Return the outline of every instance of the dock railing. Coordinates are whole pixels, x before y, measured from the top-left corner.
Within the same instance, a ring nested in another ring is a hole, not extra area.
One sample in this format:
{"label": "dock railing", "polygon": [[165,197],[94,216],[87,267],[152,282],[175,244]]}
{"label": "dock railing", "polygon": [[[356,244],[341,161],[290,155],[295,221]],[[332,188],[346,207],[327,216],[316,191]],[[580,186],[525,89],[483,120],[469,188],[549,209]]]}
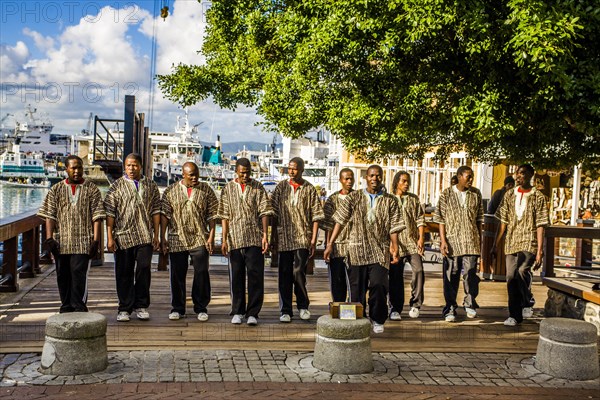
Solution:
{"label": "dock railing", "polygon": [[[0,226],[0,240],[3,244],[2,272],[0,276],[0,292],[16,292],[19,288],[18,280],[24,278],[32,278],[37,273],[41,273],[40,266],[41,226],[45,221],[36,215],[37,210],[21,214],[2,219]],[[21,238],[21,266],[18,265],[19,246],[19,238]]]}

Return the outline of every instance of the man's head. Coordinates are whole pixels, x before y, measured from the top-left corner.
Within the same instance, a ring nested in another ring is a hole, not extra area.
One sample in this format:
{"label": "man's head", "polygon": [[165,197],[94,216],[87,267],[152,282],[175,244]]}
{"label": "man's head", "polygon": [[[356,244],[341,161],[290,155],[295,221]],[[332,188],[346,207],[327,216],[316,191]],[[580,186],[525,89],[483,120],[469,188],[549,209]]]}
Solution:
{"label": "man's head", "polygon": [[395,174],[393,179],[392,188],[393,193],[398,195],[407,193],[409,191],[411,183],[411,179],[409,173],[405,171],[400,171]]}
{"label": "man's head", "polygon": [[505,190],[509,190],[515,187],[515,179],[511,176],[507,176],[504,181],[504,186]]}
{"label": "man's head", "polygon": [[142,159],[140,155],[136,153],[131,153],[125,158],[124,165],[125,173],[129,179],[137,180],[141,179],[143,166]]}
{"label": "man's head", "polygon": [[531,186],[531,181],[534,175],[535,175],[535,171],[533,167],[529,164],[525,164],[520,166],[519,166],[516,173],[516,177],[515,181],[518,186],[523,186],[527,187]]}
{"label": "man's head", "polygon": [[453,186],[457,184],[458,183],[458,179],[457,175],[453,175],[451,178],[450,182],[451,186]]}
{"label": "man's head", "polygon": [[298,157],[294,157],[289,161],[288,168],[288,176],[289,174],[291,180],[296,182],[302,179],[302,175],[304,170],[304,161],[302,158]]}
{"label": "man's head", "polygon": [[75,155],[71,155],[66,158],[66,170],[68,177],[69,183],[79,183],[83,181],[83,162],[81,158]]}
{"label": "man's head", "polygon": [[342,191],[346,193],[351,192],[355,181],[355,180],[353,171],[349,168],[344,168],[340,171],[339,176],[339,180],[342,187]]}
{"label": "man's head", "polygon": [[371,193],[377,193],[381,190],[382,186],[383,178],[383,169],[378,165],[371,165],[367,170],[367,174],[366,178],[367,182],[367,191]]}
{"label": "man's head", "polygon": [[185,162],[182,168],[182,174],[183,178],[182,180],[183,184],[187,187],[193,187],[198,185],[199,181],[199,170],[197,165],[193,162]]}
{"label": "man's head", "polygon": [[458,179],[457,188],[460,190],[464,190],[469,188],[472,186],[474,175],[472,168],[468,166],[464,165],[459,167],[456,175]]}
{"label": "man's head", "polygon": [[250,161],[246,158],[239,158],[236,162],[235,170],[238,177],[238,182],[244,184],[250,183],[252,173]]}

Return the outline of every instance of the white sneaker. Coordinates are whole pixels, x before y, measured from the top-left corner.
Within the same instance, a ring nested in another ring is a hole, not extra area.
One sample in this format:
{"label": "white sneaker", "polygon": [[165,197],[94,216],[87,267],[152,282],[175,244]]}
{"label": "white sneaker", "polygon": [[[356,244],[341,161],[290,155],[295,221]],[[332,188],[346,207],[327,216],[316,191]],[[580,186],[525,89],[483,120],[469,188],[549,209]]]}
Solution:
{"label": "white sneaker", "polygon": [[416,307],[411,307],[411,308],[409,312],[409,317],[412,318],[418,318],[420,314],[420,309]]}
{"label": "white sneaker", "polygon": [[299,315],[302,320],[309,320],[311,315],[309,310],[307,309],[302,309],[299,311]]}
{"label": "white sneaker", "polygon": [[243,315],[237,314],[235,315],[234,315],[231,321],[232,324],[241,324],[243,319]]}
{"label": "white sneaker", "polygon": [[256,326],[258,324],[257,319],[257,318],[253,316],[249,316],[247,320],[247,325],[252,326]]}
{"label": "white sneaker", "polygon": [[198,314],[197,319],[200,321],[204,322],[208,320],[209,318],[208,314],[204,312],[202,312]]}
{"label": "white sneaker", "polygon": [[517,325],[518,324],[516,320],[514,318],[510,317],[506,319],[503,324],[506,326],[510,326],[512,327]]}
{"label": "white sneaker", "polygon": [[126,322],[130,321],[130,315],[128,312],[124,311],[120,311],[119,313],[118,311],[117,320],[119,322]]}
{"label": "white sneaker", "polygon": [[384,331],[384,326],[385,325],[374,322],[373,323],[373,332],[377,334],[385,332]]}
{"label": "white sneaker", "polygon": [[466,316],[469,318],[473,318],[477,317],[477,314],[476,309],[467,307],[465,307]]}
{"label": "white sneaker", "polygon": [[171,312],[168,317],[170,321],[171,320],[178,320],[183,317],[182,316],[182,315],[177,312]]}
{"label": "white sneaker", "polygon": [[138,319],[143,320],[149,320],[150,316],[148,312],[145,308],[140,308],[135,310],[136,315]]}
{"label": "white sneaker", "polygon": [[396,321],[400,321],[401,320],[401,316],[399,312],[398,312],[395,311],[390,314],[390,320]]}
{"label": "white sneaker", "polygon": [[456,320],[456,316],[453,314],[450,313],[446,314],[444,318],[446,322],[455,322]]}
{"label": "white sneaker", "polygon": [[291,321],[291,316],[288,314],[284,314],[280,316],[279,321],[285,323],[290,323]]}
{"label": "white sneaker", "polygon": [[530,307],[526,307],[522,309],[522,312],[523,318],[529,318],[533,317],[533,309]]}

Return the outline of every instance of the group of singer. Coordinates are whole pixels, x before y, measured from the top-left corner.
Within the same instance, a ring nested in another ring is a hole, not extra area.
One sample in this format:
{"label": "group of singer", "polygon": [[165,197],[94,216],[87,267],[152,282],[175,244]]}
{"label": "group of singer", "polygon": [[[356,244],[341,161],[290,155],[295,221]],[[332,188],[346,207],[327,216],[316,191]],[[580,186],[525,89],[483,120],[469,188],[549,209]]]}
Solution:
{"label": "group of singer", "polygon": [[[158,251],[169,255],[171,302],[170,321],[186,317],[186,278],[190,263],[194,267],[191,294],[194,313],[200,321],[207,321],[211,292],[209,261],[214,248],[216,222],[222,225],[221,253],[229,258],[232,324],[257,325],[264,298],[265,253],[274,248],[278,253],[279,322],[290,323],[294,315],[293,298],[295,294],[297,314],[303,320],[310,319],[310,303],[306,280],[308,260],[314,256],[319,228],[326,232],[325,259],[327,263],[332,300],[338,302],[361,302],[371,321],[374,333],[383,333],[385,320],[399,321],[404,308],[404,270],[407,263],[412,271],[407,316],[418,319],[424,300],[424,274],[425,226],[424,211],[418,197],[410,192],[411,178],[407,171],[395,173],[389,194],[384,188],[382,167],[373,164],[366,170],[366,188],[354,191],[355,178],[352,170],[345,168],[339,172],[340,190],[328,197],[323,205],[316,187],[303,178],[304,161],[297,157],[290,160],[287,168],[288,178],[280,181],[270,197],[261,183],[253,178],[249,159],[239,158],[235,165],[236,178],[223,187],[219,198],[208,184],[200,181],[199,167],[189,161],[182,166],[182,179],[168,186],[161,195],[152,179],[142,174],[143,162],[139,154],[131,153],[124,159],[124,175],[111,185],[104,199],[96,185],[84,178],[82,158],[70,155],[66,160],[66,179],[52,186],[37,214],[45,219],[46,239],[44,244],[54,257],[62,312],[87,312],[87,278],[91,259],[97,255],[102,232],[102,220],[106,220],[107,251],[114,252],[116,289],[118,298],[117,322],[127,322],[133,314],[140,320],[149,320],[152,253]],[[483,204],[481,192],[473,186],[474,172],[468,165],[457,169],[454,182],[441,193],[433,218],[439,226],[440,250],[443,257],[443,291],[445,302],[441,317],[448,322],[456,322],[459,308],[457,301],[461,276],[464,290],[462,307],[467,318],[477,318],[479,284],[478,269],[483,218]],[[534,299],[531,291],[532,271],[541,265],[543,228],[548,224],[547,198],[531,184],[534,173],[532,165],[522,165],[517,170],[512,184],[493,196],[495,213],[500,225],[492,252],[493,257],[503,237],[505,241],[509,317],[503,323],[513,327],[531,315]]]}

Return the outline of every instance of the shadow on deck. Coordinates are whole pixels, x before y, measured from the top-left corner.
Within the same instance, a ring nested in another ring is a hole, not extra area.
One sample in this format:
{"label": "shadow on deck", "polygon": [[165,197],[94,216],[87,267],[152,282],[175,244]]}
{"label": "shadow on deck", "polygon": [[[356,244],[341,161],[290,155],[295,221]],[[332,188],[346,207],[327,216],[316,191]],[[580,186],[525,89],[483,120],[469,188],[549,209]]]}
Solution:
{"label": "shadow on deck", "polygon": [[[105,315],[108,321],[107,337],[109,350],[181,349],[222,349],[311,351],[314,347],[317,318],[328,312],[329,288],[326,268],[316,268],[314,275],[307,277],[312,316],[309,321],[302,321],[296,315],[291,324],[281,324],[278,320],[277,270],[267,267],[265,273],[265,300],[258,326],[232,325],[230,314],[229,280],[226,263],[211,264],[212,301],[209,306],[209,322],[200,323],[192,312],[191,300],[188,296],[188,317],[178,321],[170,321],[167,317],[170,311],[169,272],[152,270],[150,321],[140,321],[133,317],[129,323],[116,323],[117,303],[112,262],[103,266],[90,268],[88,310]],[[505,327],[502,323],[507,316],[507,296],[505,282],[481,281],[478,303],[482,306],[476,319],[468,321],[460,309],[457,323],[449,324],[440,319],[443,302],[441,273],[429,271],[426,276],[425,302],[419,319],[410,319],[405,308],[402,321],[387,321],[384,334],[372,336],[373,351],[382,352],[470,352],[535,353],[538,339],[539,318],[533,318],[514,328]],[[48,266],[43,273],[23,286],[19,293],[0,294],[0,353],[22,352],[41,352],[44,340],[45,320],[59,309],[59,299],[53,266]],[[532,288],[537,302],[534,316],[541,317],[547,289],[537,281]],[[406,269],[406,298],[408,298],[410,269]],[[191,288],[191,271],[188,275],[188,293]]]}

